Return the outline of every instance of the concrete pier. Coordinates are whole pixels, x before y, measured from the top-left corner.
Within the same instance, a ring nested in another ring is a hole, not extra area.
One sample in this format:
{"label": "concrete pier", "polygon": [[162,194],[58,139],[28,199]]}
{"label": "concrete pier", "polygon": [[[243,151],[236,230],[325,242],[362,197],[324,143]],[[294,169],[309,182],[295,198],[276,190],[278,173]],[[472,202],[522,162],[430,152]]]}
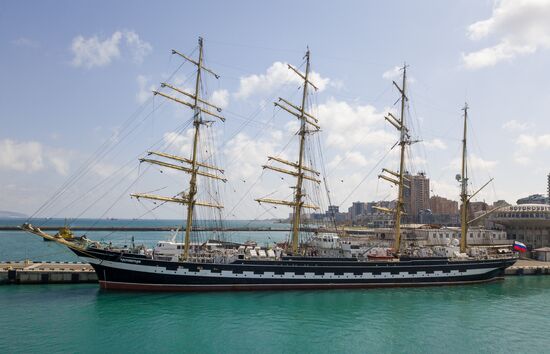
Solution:
{"label": "concrete pier", "polygon": [[550,275],[550,262],[544,262],[528,259],[520,259],[513,266],[506,269],[505,275]]}
{"label": "concrete pier", "polygon": [[89,264],[77,262],[42,262],[24,261],[22,262],[4,262],[0,263],[0,284],[40,284],[63,283],[90,283],[97,282],[97,276],[94,270]]}

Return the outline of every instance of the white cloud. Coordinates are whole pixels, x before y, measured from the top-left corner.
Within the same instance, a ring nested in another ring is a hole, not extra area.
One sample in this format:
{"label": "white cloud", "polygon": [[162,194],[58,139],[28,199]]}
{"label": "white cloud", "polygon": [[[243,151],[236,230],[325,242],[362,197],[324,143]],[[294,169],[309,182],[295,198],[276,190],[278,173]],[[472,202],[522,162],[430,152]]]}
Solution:
{"label": "white cloud", "polygon": [[521,165],[525,165],[525,166],[529,165],[534,161],[530,158],[532,157],[527,156],[520,152],[515,152],[513,156],[514,161]]}
{"label": "white cloud", "polygon": [[429,149],[434,149],[443,150],[447,149],[447,145],[441,140],[437,138],[433,138],[435,139],[424,141],[422,141],[422,145],[423,144]]}
{"label": "white cloud", "polygon": [[89,68],[96,66],[103,66],[111,63],[114,58],[118,58],[120,55],[119,43],[122,37],[122,33],[117,31],[109,38],[101,42],[97,36],[92,37],[87,39],[82,36],[78,36],[73,39],[71,49],[74,55],[72,64],[77,67],[83,66]]}
{"label": "white cloud", "polygon": [[173,79],[172,81],[174,86],[175,86],[185,91],[190,92],[194,92],[194,87],[192,88],[186,85],[191,78],[185,76],[181,74],[177,74]]}
{"label": "white cloud", "polygon": [[[280,131],[273,131],[270,136],[264,139],[257,140],[244,133],[240,133],[226,143],[225,150],[226,159],[234,162],[237,161],[229,170],[230,177],[234,178],[242,178],[246,179],[250,177],[259,175],[262,171],[261,166],[268,162],[267,157],[276,154],[279,146],[282,139],[283,135]],[[279,157],[285,158],[283,155]]]}
{"label": "white cloud", "polygon": [[121,48],[130,55],[136,63],[141,63],[144,57],[151,52],[152,47],[148,42],[142,41],[136,33],[132,31],[116,31],[108,38],[102,40],[96,36],[86,38],[80,35],[74,38],[72,42],[71,49],[74,55],[72,65],[76,67],[84,67],[88,68],[104,66],[109,64],[115,59],[121,57]]}
{"label": "white cloud", "polygon": [[68,174],[69,170],[69,164],[63,151],[59,151],[55,152],[52,152],[48,154],[47,153],[47,158],[54,168],[58,174],[65,176]]}
{"label": "white cloud", "polygon": [[189,129],[184,133],[168,132],[163,135],[163,140],[167,149],[174,151],[178,154],[184,156],[188,156],[191,152],[193,137],[193,129]]}
{"label": "white cloud", "polygon": [[468,37],[472,40],[478,40],[493,37],[498,39],[498,43],[480,50],[464,54],[462,58],[466,68],[475,69],[492,66],[504,60],[511,60],[520,55],[531,54],[540,49],[550,49],[550,0],[503,0],[496,1],[491,18],[473,23],[468,28]]}
{"label": "white cloud", "polygon": [[[394,67],[386,71],[382,74],[382,77],[387,80],[392,80],[392,81],[402,77],[403,67],[401,66],[394,66]],[[407,82],[408,84],[415,83],[416,79],[408,74],[407,77]]]}
{"label": "white cloud", "polygon": [[[192,153],[194,134],[194,128],[190,128],[183,132],[168,132],[163,134],[164,149],[166,152],[188,158],[192,157]],[[202,126],[200,130],[199,139],[198,159],[208,163],[208,160],[219,154],[218,147],[214,146],[210,143],[204,143],[204,141],[217,141],[219,132],[215,127],[209,126]],[[218,165],[216,162],[214,165]]]}
{"label": "white cloud", "polygon": [[[282,62],[275,62],[267,69],[265,74],[251,75],[240,78],[240,83],[238,91],[235,93],[235,97],[243,99],[256,94],[268,94],[276,90],[287,83],[300,84],[304,82],[298,75],[288,68],[287,64]],[[330,82],[330,78],[324,78],[319,74],[313,71],[310,74],[310,81],[319,88],[319,91],[323,91]]]}
{"label": "white cloud", "polygon": [[382,76],[385,79],[389,80],[393,80],[401,76],[402,67],[398,66],[396,66],[384,72]]}
{"label": "white cloud", "polygon": [[229,92],[224,89],[220,89],[222,90],[217,90],[213,92],[211,98],[210,97],[210,102],[216,106],[217,106],[222,109],[227,107],[229,103]]}
{"label": "white cloud", "polygon": [[370,163],[370,162],[361,152],[357,151],[347,151],[342,155],[338,154],[326,165],[330,170],[337,169],[349,171],[350,168],[364,167]]}
{"label": "white cloud", "polygon": [[[486,160],[472,153],[468,158],[467,163],[468,161],[468,170],[478,170],[482,171],[491,172],[497,165],[499,161]],[[454,170],[459,171],[461,167],[461,158],[455,158],[449,163],[449,168]]]}
{"label": "white cloud", "polygon": [[68,159],[71,153],[65,150],[44,147],[41,143],[35,141],[21,142],[8,139],[0,140],[0,169],[5,170],[10,170],[29,173],[37,172],[51,166],[58,174],[65,175],[69,172],[69,164]]}
{"label": "white cloud", "polygon": [[38,42],[35,41],[31,39],[24,37],[20,37],[12,41],[12,45],[13,44],[19,47],[34,48],[38,48],[39,46]]}
{"label": "white cloud", "polygon": [[113,164],[105,162],[97,162],[92,166],[91,171],[101,178],[105,178],[111,176],[116,173],[120,166]]}
{"label": "white cloud", "polygon": [[[365,167],[369,162],[360,152],[352,151],[348,152],[345,152],[344,162],[345,161],[351,168],[351,166],[356,167]],[[344,170],[347,170],[347,167],[345,167]]]}
{"label": "white cloud", "polygon": [[343,101],[338,101],[332,98],[325,103],[318,106],[317,118],[319,119],[321,127],[324,131],[325,140],[328,146],[336,147],[345,150],[351,149],[356,146],[381,146],[385,145],[389,146],[398,139],[395,134],[388,133],[382,129],[384,122],[383,113],[376,110],[376,108],[370,105],[353,105]]}
{"label": "white cloud", "polygon": [[517,144],[526,149],[531,151],[540,148],[547,149],[545,148],[550,148],[550,134],[539,135],[535,135],[521,134],[516,141]]}
{"label": "white cloud", "polygon": [[421,157],[417,156],[413,156],[408,158],[408,169],[410,173],[416,173],[425,171],[425,168],[428,167],[428,161],[425,159]]}
{"label": "white cloud", "polygon": [[494,169],[498,163],[498,161],[490,160],[485,160],[480,157],[475,155],[471,155],[468,160],[468,168],[475,170],[479,170],[490,171]]}
{"label": "white cloud", "polygon": [[521,134],[515,141],[516,146],[516,150],[513,157],[515,161],[523,165],[528,165],[537,160],[537,158],[533,159],[533,155],[542,151],[544,152],[550,149],[550,134],[533,135],[531,134]]}
{"label": "white cloud", "polygon": [[534,52],[536,48],[529,46],[515,46],[510,44],[508,40],[503,40],[502,42],[492,47],[485,48],[481,50],[463,55],[463,62],[468,69],[476,69],[495,65],[502,60],[515,58],[518,54],[529,54]]}
{"label": "white cloud", "polygon": [[295,120],[291,120],[286,123],[284,127],[284,129],[287,133],[291,134],[295,134],[299,131],[300,127],[300,121],[296,119]]}
{"label": "white cloud", "polygon": [[33,141],[27,142],[18,142],[8,139],[0,141],[0,151],[3,151],[0,155],[0,169],[30,172],[34,172],[40,170],[44,167],[43,154],[43,149],[41,144]]}
{"label": "white cloud", "polygon": [[524,131],[528,129],[529,128],[529,124],[516,121],[517,120],[512,120],[505,122],[502,126],[503,129],[508,131],[511,132],[515,132]]}
{"label": "white cloud", "polygon": [[134,61],[139,64],[143,61],[143,58],[149,54],[152,50],[152,46],[148,42],[141,40],[138,34],[132,31],[126,31],[124,33],[126,40],[126,44],[130,50]]}
{"label": "white cloud", "polygon": [[457,200],[459,193],[459,186],[458,182],[454,184],[448,183],[448,182],[435,179],[430,179],[430,194],[434,196],[441,196],[453,200]]}
{"label": "white cloud", "polygon": [[149,78],[143,75],[138,75],[137,78],[139,89],[138,93],[136,94],[136,98],[137,102],[141,104],[148,100],[148,99],[152,97],[152,92],[156,87],[152,84],[148,84],[149,82]]}

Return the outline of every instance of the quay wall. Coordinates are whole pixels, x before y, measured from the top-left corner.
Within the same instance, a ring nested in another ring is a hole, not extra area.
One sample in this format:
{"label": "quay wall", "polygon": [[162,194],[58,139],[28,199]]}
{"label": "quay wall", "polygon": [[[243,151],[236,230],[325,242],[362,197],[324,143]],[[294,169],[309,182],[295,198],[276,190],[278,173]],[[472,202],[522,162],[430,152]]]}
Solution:
{"label": "quay wall", "polygon": [[550,275],[550,262],[546,262],[538,261],[530,259],[519,259],[514,265],[506,269],[505,274],[506,275]]}
{"label": "quay wall", "polygon": [[0,263],[0,284],[41,284],[64,283],[92,283],[97,282],[97,276],[94,270],[89,264],[77,262],[39,262],[25,261],[23,262],[4,262]]}

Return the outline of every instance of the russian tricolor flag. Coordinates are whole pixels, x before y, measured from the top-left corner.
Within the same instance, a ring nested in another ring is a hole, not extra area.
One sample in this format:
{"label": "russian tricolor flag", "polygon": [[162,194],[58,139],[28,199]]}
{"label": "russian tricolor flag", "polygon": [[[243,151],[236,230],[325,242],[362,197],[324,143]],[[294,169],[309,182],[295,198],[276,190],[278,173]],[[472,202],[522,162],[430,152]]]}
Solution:
{"label": "russian tricolor flag", "polygon": [[517,241],[514,241],[513,245],[513,249],[516,251],[521,252],[526,252],[527,250],[527,248],[525,244],[521,242]]}

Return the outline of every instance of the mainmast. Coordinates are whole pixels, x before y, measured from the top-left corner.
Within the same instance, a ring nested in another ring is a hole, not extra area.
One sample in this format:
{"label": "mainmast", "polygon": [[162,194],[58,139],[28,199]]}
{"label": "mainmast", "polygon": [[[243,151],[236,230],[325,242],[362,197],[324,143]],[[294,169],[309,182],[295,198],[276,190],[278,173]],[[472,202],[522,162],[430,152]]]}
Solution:
{"label": "mainmast", "polygon": [[[153,91],[154,95],[159,95],[193,109],[194,113],[193,124],[194,128],[193,145],[190,159],[165,153],[151,151],[147,154],[154,155],[177,161],[188,166],[183,166],[170,163],[163,161],[144,158],[140,159],[140,162],[145,162],[185,172],[190,174],[189,189],[187,193],[183,192],[174,197],[166,197],[148,194],[141,194],[135,193],[131,196],[138,198],[144,198],[169,202],[174,202],[187,205],[187,213],[183,259],[185,260],[189,259],[190,238],[193,222],[193,214],[195,206],[202,206],[222,209],[222,205],[199,201],[196,199],[197,193],[197,176],[201,176],[219,180],[226,182],[226,179],[218,175],[217,172],[224,174],[223,170],[217,167],[198,161],[198,150],[200,134],[200,126],[211,123],[212,122],[203,120],[202,113],[215,117],[225,122],[225,118],[204,107],[214,108],[218,113],[222,111],[220,108],[200,98],[201,84],[201,75],[202,71],[208,72],[218,80],[219,76],[203,65],[203,39],[199,37],[199,55],[198,62],[173,49],[171,54],[176,54],[188,61],[197,66],[197,69],[194,95],[167,83],[162,83],[161,87],[166,87],[191,99],[191,103],[158,91]],[[211,172],[202,171],[204,169],[211,170]]]}
{"label": "mainmast", "polygon": [[468,218],[469,201],[467,187],[468,182],[467,171],[467,128],[468,108],[469,108],[467,102],[463,108],[464,114],[463,132],[462,149],[462,160],[460,181],[461,183],[461,232],[460,249],[461,253],[465,253],[467,246]]}
{"label": "mainmast", "polygon": [[[304,200],[305,194],[303,190],[303,181],[306,179],[318,183],[321,181],[314,177],[319,176],[320,173],[304,165],[306,135],[312,133],[319,131],[318,119],[314,117],[306,111],[306,105],[308,86],[309,84],[317,91],[317,87],[309,80],[310,68],[310,53],[308,49],[305,55],[306,63],[306,69],[304,74],[288,64],[288,68],[293,71],[304,80],[301,106],[297,106],[282,98],[279,98],[279,102],[275,102],[274,104],[291,114],[295,116],[300,120],[299,141],[299,154],[297,162],[290,162],[277,157],[267,157],[271,160],[293,167],[293,170],[288,170],[273,166],[265,165],[262,167],[279,172],[291,175],[297,178],[294,190],[294,201],[289,201],[261,198],[255,200],[259,202],[291,206],[293,210],[292,249],[292,254],[297,254],[299,246],[299,236],[302,210],[303,208],[320,209],[316,205],[305,204]],[[305,174],[307,171],[315,176]]]}
{"label": "mainmast", "polygon": [[410,137],[408,133],[408,129],[405,123],[405,115],[406,101],[408,101],[406,94],[406,73],[407,65],[405,64],[402,69],[403,70],[402,83],[402,87],[399,87],[397,83],[393,81],[394,85],[401,94],[401,110],[400,119],[397,119],[391,112],[384,118],[400,132],[399,147],[400,145],[400,164],[398,173],[384,168],[382,171],[389,175],[389,176],[382,174],[379,177],[392,183],[398,186],[398,195],[395,209],[376,207],[378,209],[385,212],[395,213],[395,235],[394,250],[396,254],[400,254],[401,234],[401,218],[404,213],[404,205],[403,194],[404,188],[409,188],[409,186],[404,183],[408,179],[404,176],[405,164],[405,154],[406,146],[411,144]]}

